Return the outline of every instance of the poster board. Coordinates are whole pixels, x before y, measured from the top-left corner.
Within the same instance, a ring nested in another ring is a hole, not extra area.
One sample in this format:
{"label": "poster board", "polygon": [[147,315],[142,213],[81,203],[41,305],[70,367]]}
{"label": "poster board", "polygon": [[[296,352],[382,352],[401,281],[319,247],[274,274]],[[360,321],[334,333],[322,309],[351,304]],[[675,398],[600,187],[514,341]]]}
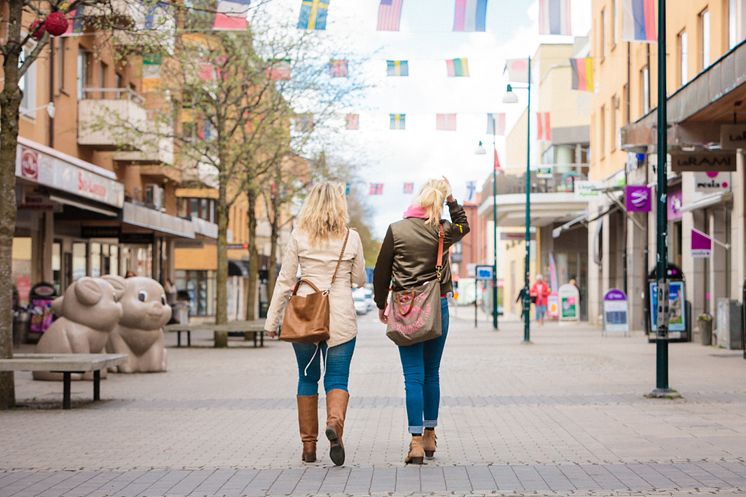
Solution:
{"label": "poster board", "polygon": [[[683,281],[669,281],[669,307],[670,311],[668,335],[668,339],[682,339],[687,330],[686,315],[686,307],[685,286]],[[657,327],[657,282],[649,281],[650,301],[650,307],[649,311],[651,324],[651,333],[655,335]]]}
{"label": "poster board", "polygon": [[622,290],[616,289],[611,289],[605,293],[603,305],[604,329],[604,334],[611,333],[624,333],[626,336],[629,332],[628,309],[628,297]]}
{"label": "poster board", "polygon": [[579,291],[574,285],[567,284],[560,286],[558,293],[560,312],[560,321],[565,322],[576,322],[579,320],[580,312]]}

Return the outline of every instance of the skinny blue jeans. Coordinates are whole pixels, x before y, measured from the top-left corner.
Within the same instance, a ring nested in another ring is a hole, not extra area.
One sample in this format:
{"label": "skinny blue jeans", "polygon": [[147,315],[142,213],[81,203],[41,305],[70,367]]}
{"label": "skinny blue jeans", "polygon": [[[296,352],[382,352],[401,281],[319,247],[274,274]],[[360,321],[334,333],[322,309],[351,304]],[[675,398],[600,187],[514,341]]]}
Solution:
{"label": "skinny blue jeans", "polygon": [[313,396],[318,394],[318,384],[321,378],[321,359],[322,353],[326,360],[326,365],[324,377],[324,384],[325,392],[336,389],[348,391],[348,386],[350,365],[356,342],[354,338],[348,342],[329,348],[325,341],[320,344],[317,352],[317,346],[312,344],[293,343],[294,350],[298,366],[299,375],[297,392],[297,396]]}
{"label": "skinny blue jeans", "polygon": [[399,351],[404,377],[406,396],[406,406],[409,433],[416,434],[421,434],[424,428],[433,428],[437,426],[440,398],[440,392],[439,369],[449,326],[449,311],[447,298],[441,298],[442,334],[439,338],[408,346],[400,346]]}

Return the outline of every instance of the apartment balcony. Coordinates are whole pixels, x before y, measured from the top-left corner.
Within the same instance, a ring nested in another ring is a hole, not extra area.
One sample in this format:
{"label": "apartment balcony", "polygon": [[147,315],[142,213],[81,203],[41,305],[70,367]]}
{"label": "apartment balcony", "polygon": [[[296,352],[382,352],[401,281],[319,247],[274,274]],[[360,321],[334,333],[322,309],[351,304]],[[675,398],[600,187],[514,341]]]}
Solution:
{"label": "apartment balcony", "polygon": [[[576,183],[587,180],[588,164],[563,164],[554,166],[552,172],[544,174],[532,170],[530,178],[531,206],[531,225],[537,227],[550,225],[572,219],[585,212],[589,201],[576,193]],[[515,171],[499,175],[497,179],[497,218],[498,226],[525,226],[526,184],[526,174]],[[479,208],[479,214],[491,216],[493,204],[491,179],[485,186],[482,196],[483,200]]]}
{"label": "apartment balcony", "polygon": [[84,98],[78,102],[78,144],[98,148],[104,150],[141,150],[143,142],[141,137],[142,131],[146,129],[147,117],[143,97],[128,88],[84,88],[83,93]]}
{"label": "apartment balcony", "polygon": [[159,131],[154,130],[150,120],[145,124],[146,130],[137,150],[122,150],[115,153],[113,157],[115,161],[125,163],[134,164],[152,169],[163,170],[165,178],[177,180],[171,176],[177,175],[180,179],[182,172],[171,166],[174,164],[174,141],[172,137],[173,133],[171,126],[163,126]]}

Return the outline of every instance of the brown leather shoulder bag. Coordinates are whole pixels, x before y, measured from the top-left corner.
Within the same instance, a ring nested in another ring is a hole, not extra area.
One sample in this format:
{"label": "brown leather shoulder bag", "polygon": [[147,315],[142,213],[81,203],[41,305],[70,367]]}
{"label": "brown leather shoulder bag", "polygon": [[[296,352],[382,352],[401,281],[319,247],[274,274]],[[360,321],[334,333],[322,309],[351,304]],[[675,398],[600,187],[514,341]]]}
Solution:
{"label": "brown leather shoulder bag", "polygon": [[[333,275],[330,289],[322,291],[310,281],[302,278],[296,283],[288,303],[283,320],[280,336],[281,341],[314,344],[326,341],[330,338],[330,309],[329,294],[334,284],[346,247],[349,235],[349,228],[346,233]],[[302,284],[310,286],[314,292],[304,296],[297,295],[299,289]]]}

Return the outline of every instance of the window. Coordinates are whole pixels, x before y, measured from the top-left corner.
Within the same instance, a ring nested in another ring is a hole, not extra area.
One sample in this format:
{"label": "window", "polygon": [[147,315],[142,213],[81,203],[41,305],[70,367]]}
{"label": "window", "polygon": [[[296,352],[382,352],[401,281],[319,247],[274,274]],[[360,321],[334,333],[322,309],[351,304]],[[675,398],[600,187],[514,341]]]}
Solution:
{"label": "window", "polygon": [[76,89],[77,97],[80,101],[86,98],[86,93],[85,89],[89,86],[89,64],[90,54],[83,49],[79,49],[77,60]]}
{"label": "window", "polygon": [[615,151],[617,147],[617,110],[619,106],[619,99],[617,95],[612,96],[609,112],[610,124],[609,128],[610,132],[610,138],[609,142],[611,147],[611,151]]}
{"label": "window", "polygon": [[[27,70],[19,79],[18,85],[23,94],[20,106],[20,113],[29,117],[35,117],[36,109],[36,64],[32,64]],[[22,65],[26,55],[33,49],[33,46],[24,49],[22,57],[19,60],[19,66]]]}
{"label": "window", "polygon": [[117,73],[116,74],[116,88],[124,88],[124,84],[123,77],[121,74]]}
{"label": "window", "polygon": [[[103,62],[99,62],[99,70],[98,83],[99,87],[103,89],[107,87],[107,64]],[[100,98],[106,98],[107,96],[102,90]]]}
{"label": "window", "polygon": [[681,30],[677,36],[677,49],[679,62],[678,71],[678,78],[679,86],[685,85],[688,81],[688,36],[686,30]]}
{"label": "window", "polygon": [[74,282],[87,274],[87,245],[83,242],[74,242],[72,248],[72,276]]}
{"label": "window", "polygon": [[52,259],[51,264],[53,284],[58,295],[61,295],[62,285],[62,243],[59,241],[54,241],[52,249]]}
{"label": "window", "polygon": [[623,98],[622,107],[622,121],[625,126],[630,123],[630,93],[629,84],[623,85],[622,94]]}
{"label": "window", "polygon": [[601,158],[605,157],[606,151],[606,108],[603,104],[600,109],[599,120],[599,131],[600,135],[599,146],[599,150]]}
{"label": "window", "polygon": [[648,66],[644,66],[641,70],[641,88],[642,92],[641,105],[641,114],[646,115],[650,110],[650,77],[649,70]]}
{"label": "window", "polygon": [[606,14],[605,9],[602,9],[600,13],[599,22],[600,27],[599,30],[599,42],[600,44],[599,51],[602,61],[605,55],[606,43]]}
{"label": "window", "polygon": [[733,48],[744,39],[746,22],[746,2],[743,0],[728,0],[728,34],[729,48]]}
{"label": "window", "polygon": [[189,296],[190,308],[190,315],[195,316],[211,316],[215,314],[215,272],[211,271],[193,270],[186,271],[182,270],[176,270],[176,286],[177,290],[186,290]]}
{"label": "window", "polygon": [[180,216],[184,217],[199,218],[211,222],[215,222],[215,200],[207,198],[189,198],[181,197],[179,201],[178,211]]}
{"label": "window", "polygon": [[617,0],[612,0],[611,3],[610,33],[610,38],[611,42],[612,50],[614,49],[618,40],[617,38],[618,34],[617,25]]}
{"label": "window", "polygon": [[700,45],[699,70],[701,71],[710,65],[711,61],[710,57],[711,43],[710,16],[709,10],[705,8],[699,15],[699,32],[700,40],[699,47]]}
{"label": "window", "polygon": [[65,93],[65,79],[66,75],[65,64],[66,49],[67,45],[66,37],[59,37],[58,40],[59,45],[58,54],[58,88],[60,92]]}

